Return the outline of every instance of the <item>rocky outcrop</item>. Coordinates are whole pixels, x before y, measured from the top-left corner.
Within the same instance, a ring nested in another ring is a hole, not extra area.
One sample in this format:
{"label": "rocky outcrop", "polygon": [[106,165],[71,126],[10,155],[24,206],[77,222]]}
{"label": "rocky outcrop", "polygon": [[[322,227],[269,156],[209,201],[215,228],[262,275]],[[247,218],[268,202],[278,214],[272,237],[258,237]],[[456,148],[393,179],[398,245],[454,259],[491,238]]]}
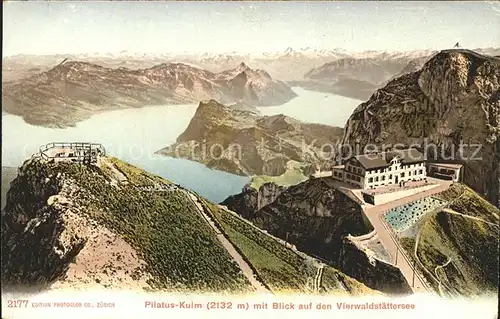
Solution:
{"label": "rocky outcrop", "polygon": [[5,112],[21,116],[30,124],[54,127],[64,127],[73,125],[97,112],[116,109],[157,105],[194,103],[207,99],[216,99],[225,103],[243,103],[262,106],[283,104],[297,95],[283,82],[274,80],[265,70],[254,70],[242,63],[236,68],[219,73],[213,73],[184,63],[165,63],[149,68],[132,70],[124,67],[108,68],[85,62],[64,60],[61,64],[47,71],[23,79],[3,83],[2,107]]}
{"label": "rocky outcrop", "polygon": [[[343,193],[330,187],[323,179],[319,178],[309,180],[285,189],[269,184],[260,193],[266,195],[265,205],[259,208],[257,202],[257,191],[246,189],[240,194],[230,197],[223,202],[228,208],[242,215],[248,216],[250,221],[278,237],[285,239],[296,245],[299,250],[312,254],[331,261],[338,260],[343,237],[349,234],[357,236],[366,234],[372,231],[373,227],[364,215],[359,204]],[[268,203],[272,198],[276,198],[272,202]]]}
{"label": "rocky outcrop", "polygon": [[[317,268],[312,258],[296,251],[230,212],[175,184],[114,158],[100,157],[97,165],[88,166],[70,162],[48,162],[36,155],[23,164],[9,191],[7,204],[1,218],[2,292],[35,292],[48,289],[98,289],[141,290],[177,293],[246,293],[255,290],[256,283],[250,284],[247,268],[251,268],[265,287],[272,287],[273,292],[285,291],[310,292],[310,281],[317,275]],[[363,293],[374,293],[371,289],[330,267],[325,267],[326,271],[334,271],[351,286],[359,287]],[[336,278],[326,278],[328,292],[345,292]],[[246,248],[249,241],[253,243],[250,253]],[[221,240],[220,233],[227,240]]]}
{"label": "rocky outcrop", "polygon": [[[208,225],[192,206],[184,191],[166,181],[117,160],[111,162],[127,179],[125,183],[114,180],[116,172],[107,167],[90,167],[69,163],[48,163],[36,156],[23,164],[9,191],[6,208],[2,212],[1,237],[2,251],[1,281],[9,290],[72,289],[107,288],[126,290],[218,291],[245,289],[246,283],[239,269],[221,245]],[[199,273],[221,268],[204,275],[205,279],[197,277]],[[201,243],[210,243],[209,248],[204,248]]]}
{"label": "rocky outcrop", "polygon": [[[325,180],[319,178],[306,181],[300,184],[283,189],[271,184],[265,184],[261,187],[267,186],[259,193],[266,194],[265,201],[266,205],[259,208],[257,202],[258,191],[251,189],[246,189],[240,194],[229,197],[222,204],[253,222],[256,225],[274,235],[294,244],[299,250],[326,260],[343,272],[363,283],[369,287],[390,294],[408,294],[412,291],[399,269],[385,261],[389,256],[378,240],[372,240],[368,246],[359,244],[351,240],[352,236],[361,236],[373,233],[373,227],[366,218],[359,204],[343,193],[329,186]],[[273,202],[267,202],[274,198]],[[373,252],[368,255],[367,251]]]}
{"label": "rocky outcrop", "polygon": [[368,255],[355,244],[349,238],[345,237],[343,241],[337,263],[342,270],[351,277],[355,278],[369,287],[383,292],[389,294],[397,295],[406,294],[412,294],[412,290],[408,283],[399,269],[392,265],[381,260]]}
{"label": "rocky outcrop", "polygon": [[260,116],[253,112],[225,106],[213,100],[201,102],[194,116],[186,129],[177,139],[176,143],[157,152],[161,154],[174,157],[185,158],[203,163],[210,167],[240,175],[261,175],[278,176],[283,174],[287,169],[287,163],[294,161],[302,163],[304,168],[323,162],[330,162],[331,152],[335,143],[339,141],[343,131],[339,128],[325,125],[304,123],[284,115],[266,116]]}
{"label": "rocky outcrop", "polygon": [[499,194],[499,178],[498,155],[500,151],[500,59],[483,55],[467,50],[446,50],[436,55],[423,66],[421,70],[398,77],[374,93],[368,101],[362,104],[356,109],[347,122],[342,143],[350,145],[361,153],[368,143],[386,147],[406,145],[418,145],[426,152],[429,160],[450,161],[464,164],[464,182],[498,206]]}
{"label": "rocky outcrop", "polygon": [[132,288],[140,289],[151,288],[147,282],[151,276],[145,269],[145,263],[139,256],[138,252],[113,231],[88,218],[84,208],[74,201],[81,189],[73,180],[61,172],[52,174],[41,169],[38,159],[26,161],[19,171],[19,175],[12,183],[6,207],[2,212],[2,265],[1,274],[2,282],[9,289],[25,289],[70,288],[101,286],[127,289]]}
{"label": "rocky outcrop", "polygon": [[241,193],[230,196],[224,200],[221,204],[229,208],[230,210],[235,211],[243,217],[247,219],[254,219],[254,213],[269,204],[273,203],[275,200],[286,188],[271,182],[261,185],[258,190],[246,184]]}
{"label": "rocky outcrop", "polygon": [[351,234],[356,236],[368,233],[374,229],[365,217],[360,206],[343,193],[329,186],[321,179],[312,179],[288,188],[276,198],[274,202],[265,206],[255,212],[255,217],[251,220],[258,226],[281,238],[286,238],[300,250],[328,260],[337,260],[344,235]]}

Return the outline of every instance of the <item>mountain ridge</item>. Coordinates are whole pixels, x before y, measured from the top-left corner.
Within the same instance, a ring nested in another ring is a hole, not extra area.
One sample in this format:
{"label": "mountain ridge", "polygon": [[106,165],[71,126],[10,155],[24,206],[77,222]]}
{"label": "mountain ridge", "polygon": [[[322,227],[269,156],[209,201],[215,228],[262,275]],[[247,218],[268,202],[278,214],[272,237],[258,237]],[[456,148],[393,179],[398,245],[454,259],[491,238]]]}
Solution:
{"label": "mountain ridge", "polygon": [[288,169],[292,169],[290,161],[305,165],[303,169],[307,172],[318,163],[314,161],[325,162],[328,154],[322,154],[320,145],[331,144],[333,140],[339,140],[342,133],[342,128],[312,123],[305,123],[282,114],[270,116],[262,116],[254,112],[226,106],[214,100],[201,101],[194,115],[185,131],[181,133],[174,144],[156,152],[164,155],[189,159],[203,163],[209,167],[244,176],[259,175],[279,176],[286,173]]}
{"label": "mountain ridge", "polygon": [[[115,158],[101,157],[96,167],[67,162],[51,163],[35,156],[23,163],[8,193],[7,205],[2,211],[1,235],[2,255],[1,272],[3,291],[33,291],[61,289],[109,289],[193,293],[255,293],[244,272],[256,272],[256,279],[276,293],[287,292],[335,294],[377,293],[328,265],[323,267],[337,275],[325,279],[320,288],[310,285],[321,264],[313,258],[298,252],[249,225],[234,214],[222,209],[193,192]],[[245,269],[240,265],[246,262],[252,270]],[[237,252],[231,251],[226,245],[233,246]],[[238,261],[236,255],[244,259]]]}
{"label": "mountain ridge", "polygon": [[49,126],[71,126],[97,112],[115,109],[167,104],[187,104],[211,98],[215,98],[228,103],[243,102],[250,105],[262,106],[283,104],[297,95],[283,82],[274,80],[264,70],[254,70],[246,65],[244,71],[241,66],[219,73],[215,73],[183,63],[163,63],[149,68],[132,70],[124,67],[109,68],[88,62],[65,60],[47,71],[22,79],[3,83],[2,107],[6,112],[23,117],[28,123]]}
{"label": "mountain ridge", "polygon": [[[439,161],[451,156],[460,163],[464,164],[464,182],[498,206],[499,180],[498,157],[500,141],[500,58],[482,55],[473,51],[460,49],[442,51],[426,62],[420,70],[397,77],[375,92],[369,100],[359,105],[347,122],[342,144],[359,145],[361,150],[368,144],[392,146],[399,144],[409,145],[416,144],[429,150],[431,159]],[[478,154],[474,152],[479,148]]]}

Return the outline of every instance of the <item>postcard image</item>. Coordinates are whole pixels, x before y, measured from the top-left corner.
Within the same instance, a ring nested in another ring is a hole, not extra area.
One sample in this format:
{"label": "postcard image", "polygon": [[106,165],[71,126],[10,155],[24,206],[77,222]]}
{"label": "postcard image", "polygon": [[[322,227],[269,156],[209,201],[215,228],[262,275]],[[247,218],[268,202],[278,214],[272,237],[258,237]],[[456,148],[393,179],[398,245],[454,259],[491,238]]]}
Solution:
{"label": "postcard image", "polygon": [[2,87],[1,254],[2,318],[218,318],[235,315],[244,318],[367,318],[497,318],[499,254],[500,158],[500,7],[499,2],[269,1],[3,1]]}

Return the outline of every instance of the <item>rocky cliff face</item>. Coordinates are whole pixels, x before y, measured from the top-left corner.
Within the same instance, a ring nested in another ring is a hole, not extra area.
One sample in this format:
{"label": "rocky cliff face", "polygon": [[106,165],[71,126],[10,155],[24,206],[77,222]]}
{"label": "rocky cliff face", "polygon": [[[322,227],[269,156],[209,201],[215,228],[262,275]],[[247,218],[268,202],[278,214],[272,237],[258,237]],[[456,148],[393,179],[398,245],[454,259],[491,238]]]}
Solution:
{"label": "rocky cliff face", "polygon": [[230,196],[224,200],[221,204],[236,212],[246,219],[251,219],[255,217],[254,213],[264,207],[274,202],[275,200],[286,188],[278,185],[272,182],[268,182],[260,186],[258,190],[248,185],[238,194]]}
{"label": "rocky cliff face", "polygon": [[[9,191],[7,204],[2,213],[1,235],[2,253],[1,283],[15,290],[57,288],[86,289],[94,287],[138,290],[165,289],[177,291],[244,291],[247,287],[239,269],[218,241],[202,217],[198,215],[184,191],[173,186],[169,182],[134,168],[116,160],[100,167],[88,167],[69,163],[49,164],[38,158],[33,158],[23,164]],[[117,182],[115,173],[122,171],[125,181]],[[221,269],[214,273],[208,274],[206,269]],[[172,237],[164,233],[170,226]],[[211,244],[207,251],[201,242]],[[206,279],[198,278],[196,273],[203,274]],[[153,192],[146,187],[163,190]]]}
{"label": "rocky cliff face", "polygon": [[411,294],[413,291],[399,269],[378,259],[368,256],[364,250],[360,249],[357,245],[347,238],[344,238],[338,259],[339,268],[344,270],[346,274],[364,283],[369,287],[390,294],[398,295],[405,294]]}
{"label": "rocky cliff face", "polygon": [[[213,100],[201,102],[194,116],[186,129],[177,139],[177,143],[157,152],[164,155],[191,159],[205,164],[209,167],[241,175],[266,175],[275,176],[282,175],[287,169],[287,162],[294,161],[303,163],[305,167],[321,162],[328,162],[331,154],[322,152],[321,147],[325,145],[330,146],[340,139],[343,129],[325,125],[304,123],[284,115],[266,116],[260,116],[254,112],[228,107]],[[333,148],[325,147],[325,151]]]}
{"label": "rocky cliff face", "polygon": [[499,164],[500,143],[499,139],[500,127],[500,59],[483,55],[467,50],[449,50],[438,53],[418,71],[401,76],[388,83],[385,87],[376,91],[368,101],[360,105],[351,116],[346,125],[342,144],[359,145],[361,150],[368,144],[374,144],[385,147],[415,144],[425,149],[430,160],[450,160],[464,164],[464,181],[492,202],[498,205],[499,195]]}
{"label": "rocky cliff face", "polygon": [[[408,284],[398,269],[383,261],[387,258],[387,253],[380,242],[373,242],[370,247],[357,244],[350,240],[348,235],[357,236],[369,234],[374,228],[365,217],[359,204],[343,193],[329,186],[327,179],[312,179],[288,188],[281,188],[272,183],[264,184],[259,191],[252,189],[245,189],[242,193],[227,198],[222,204],[251,221],[256,225],[274,235],[294,244],[299,250],[326,260],[343,272],[363,283],[370,288],[382,291],[389,294],[407,294],[412,292]],[[264,197],[264,206],[259,207],[258,200],[259,195]],[[372,251],[372,255],[367,255],[366,250]],[[373,255],[380,257],[374,259]]]}
{"label": "rocky cliff face", "polygon": [[254,216],[251,220],[257,225],[277,236],[288,240],[304,251],[329,260],[337,260],[342,241],[342,237],[349,234],[354,235],[360,235],[368,233],[373,230],[371,224],[365,219],[360,206],[343,193],[329,186],[321,179],[312,179],[286,189],[271,203],[254,212]]}
{"label": "rocky cliff face", "polygon": [[269,74],[263,70],[254,70],[244,64],[230,70],[219,73],[213,73],[190,65],[179,63],[164,63],[150,68],[133,70],[122,67],[113,69],[85,62],[65,60],[57,66],[47,71],[20,80],[3,83],[2,108],[7,112],[21,116],[29,123],[38,125],[66,127],[88,117],[97,112],[119,108],[136,107],[155,105],[197,103],[201,100],[214,98],[225,103],[243,102],[252,105],[278,105],[293,99],[297,95],[283,82],[273,80]]}

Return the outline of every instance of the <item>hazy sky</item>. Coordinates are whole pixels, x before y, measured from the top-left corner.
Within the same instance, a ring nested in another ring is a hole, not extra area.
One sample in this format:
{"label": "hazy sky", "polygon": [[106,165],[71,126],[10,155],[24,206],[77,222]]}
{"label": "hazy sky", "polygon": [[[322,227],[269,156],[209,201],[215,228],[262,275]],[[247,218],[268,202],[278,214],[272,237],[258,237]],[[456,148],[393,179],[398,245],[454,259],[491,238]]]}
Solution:
{"label": "hazy sky", "polygon": [[310,47],[321,49],[342,48],[349,51],[375,50],[402,51],[417,49],[437,49],[448,48],[458,41],[466,48],[500,47],[500,9],[498,2],[391,2],[145,2],[95,2],[60,1],[56,2],[3,2],[3,55],[29,54],[77,53],[130,51],[155,53],[188,51],[195,52],[258,52],[283,50],[289,47],[295,48]]}

